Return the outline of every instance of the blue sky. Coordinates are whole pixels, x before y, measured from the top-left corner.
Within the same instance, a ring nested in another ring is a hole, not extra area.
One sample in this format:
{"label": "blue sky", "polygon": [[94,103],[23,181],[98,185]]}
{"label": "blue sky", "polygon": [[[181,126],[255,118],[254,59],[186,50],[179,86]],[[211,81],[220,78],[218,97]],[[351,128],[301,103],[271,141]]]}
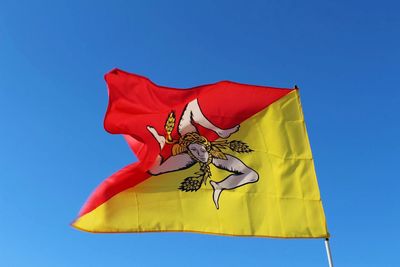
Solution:
{"label": "blue sky", "polygon": [[398,266],[399,186],[398,162],[400,151],[399,107],[400,103],[400,18],[398,14],[400,4],[396,1],[67,1],[17,1],[1,0],[0,8],[0,266],[78,267],[107,266],[327,266],[323,240],[285,240],[254,238],[236,238],[191,234],[132,234],[94,235],[72,229],[69,225],[90,193],[103,179],[135,159],[121,136],[108,135],[103,129],[102,122],[107,103],[107,93],[102,75],[115,67],[147,76],[157,83],[173,87],[188,87],[225,80],[282,87],[299,85],[322,197],[329,227],[334,260],[337,266]]}

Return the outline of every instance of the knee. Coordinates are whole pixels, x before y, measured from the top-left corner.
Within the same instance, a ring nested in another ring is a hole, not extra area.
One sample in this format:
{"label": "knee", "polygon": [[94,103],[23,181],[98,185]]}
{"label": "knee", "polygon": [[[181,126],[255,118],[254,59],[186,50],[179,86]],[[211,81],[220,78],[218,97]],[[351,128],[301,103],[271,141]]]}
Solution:
{"label": "knee", "polygon": [[162,173],[159,167],[160,166],[155,165],[157,166],[154,166],[150,169],[148,171],[149,174],[154,175],[158,175]]}
{"label": "knee", "polygon": [[258,173],[253,170],[250,170],[248,174],[248,176],[249,182],[254,183],[252,182],[257,182],[259,180],[259,176]]}

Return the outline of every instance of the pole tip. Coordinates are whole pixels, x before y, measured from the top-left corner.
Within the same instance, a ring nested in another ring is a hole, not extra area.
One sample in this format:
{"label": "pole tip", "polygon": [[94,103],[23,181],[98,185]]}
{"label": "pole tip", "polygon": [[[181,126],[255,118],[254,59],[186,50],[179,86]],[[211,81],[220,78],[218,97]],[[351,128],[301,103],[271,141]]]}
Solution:
{"label": "pole tip", "polygon": [[294,85],[294,89],[298,90],[299,89],[297,85]]}

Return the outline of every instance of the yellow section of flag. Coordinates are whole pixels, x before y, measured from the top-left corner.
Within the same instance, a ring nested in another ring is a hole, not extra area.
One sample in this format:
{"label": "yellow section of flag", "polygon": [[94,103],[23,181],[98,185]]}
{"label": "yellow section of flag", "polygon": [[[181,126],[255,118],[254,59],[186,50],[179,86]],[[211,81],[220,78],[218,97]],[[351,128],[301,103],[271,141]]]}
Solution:
{"label": "yellow section of flag", "polygon": [[[161,232],[165,231],[196,232],[226,235],[292,238],[320,238],[329,236],[319,191],[311,152],[303,117],[298,90],[294,90],[247,120],[241,123],[239,131],[231,135],[229,140],[240,140],[247,144],[254,152],[248,153],[228,152],[239,159],[246,165],[258,173],[259,180],[230,190],[221,191],[218,210],[213,201],[213,187],[208,182],[196,192],[184,192],[177,189],[184,178],[191,176],[199,170],[197,164],[184,170],[153,176],[141,183],[116,195],[92,211],[77,219],[73,225],[77,228],[92,232]],[[219,182],[232,173],[210,165],[213,180]]]}

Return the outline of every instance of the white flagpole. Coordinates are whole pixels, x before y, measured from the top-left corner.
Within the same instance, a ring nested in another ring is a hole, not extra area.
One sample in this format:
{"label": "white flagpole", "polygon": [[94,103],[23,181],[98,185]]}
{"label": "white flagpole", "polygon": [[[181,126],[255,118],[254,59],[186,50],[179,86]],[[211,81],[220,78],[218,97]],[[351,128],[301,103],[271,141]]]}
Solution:
{"label": "white flagpole", "polygon": [[326,238],[325,241],[325,246],[328,260],[329,266],[329,267],[333,267],[332,257],[329,243],[329,238]]}

